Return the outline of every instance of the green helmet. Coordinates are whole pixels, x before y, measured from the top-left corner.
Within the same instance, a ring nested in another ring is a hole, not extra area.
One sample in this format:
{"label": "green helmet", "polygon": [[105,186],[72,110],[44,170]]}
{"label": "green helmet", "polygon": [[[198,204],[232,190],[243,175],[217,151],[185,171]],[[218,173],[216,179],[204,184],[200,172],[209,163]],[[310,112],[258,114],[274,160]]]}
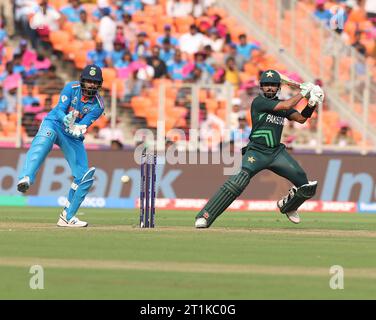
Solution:
{"label": "green helmet", "polygon": [[[267,70],[262,73],[260,79],[260,89],[261,93],[265,98],[270,99],[274,99],[279,93],[281,89],[281,78],[278,72],[274,70]],[[268,90],[268,91],[264,91],[262,87],[266,85],[273,85],[273,87],[278,87],[277,91],[273,92]]]}
{"label": "green helmet", "polygon": [[260,78],[260,84],[265,83],[269,83],[280,84],[281,82],[281,78],[278,72],[274,70],[268,70],[263,72]]}

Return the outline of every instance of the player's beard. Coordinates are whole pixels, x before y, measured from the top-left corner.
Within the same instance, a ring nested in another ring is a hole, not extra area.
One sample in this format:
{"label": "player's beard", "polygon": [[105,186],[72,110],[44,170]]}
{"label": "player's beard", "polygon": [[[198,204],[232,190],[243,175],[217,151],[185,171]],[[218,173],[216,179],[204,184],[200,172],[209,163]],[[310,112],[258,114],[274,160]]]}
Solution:
{"label": "player's beard", "polygon": [[264,91],[262,87],[260,89],[261,93],[265,98],[270,99],[274,99],[278,95],[280,91],[280,87],[275,91]]}

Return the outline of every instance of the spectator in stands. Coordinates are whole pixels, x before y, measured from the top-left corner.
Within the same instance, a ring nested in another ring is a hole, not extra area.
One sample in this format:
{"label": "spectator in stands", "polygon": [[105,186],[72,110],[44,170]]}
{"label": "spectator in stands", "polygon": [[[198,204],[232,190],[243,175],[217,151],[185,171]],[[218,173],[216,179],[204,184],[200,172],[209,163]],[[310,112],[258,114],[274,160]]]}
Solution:
{"label": "spectator in stands", "polygon": [[127,46],[127,41],[126,36],[124,32],[124,28],[123,25],[119,24],[118,23],[116,27],[115,42],[119,42],[123,44],[124,48]]}
{"label": "spectator in stands", "polygon": [[343,7],[338,7],[330,20],[330,28],[340,34],[343,32],[344,28],[349,16],[354,8],[358,5],[357,4],[355,0],[346,0],[344,9]]}
{"label": "spectator in stands", "polygon": [[221,143],[225,128],[225,124],[223,120],[213,113],[209,113],[206,120],[201,123],[200,130],[200,150],[207,150],[218,151]]}
{"label": "spectator in stands", "polygon": [[182,55],[181,50],[177,49],[174,56],[173,60],[170,60],[167,64],[167,68],[169,76],[172,80],[184,80],[185,76],[183,75],[183,71],[186,65],[187,65],[187,61],[182,60]]}
{"label": "spectator in stands", "polygon": [[167,65],[168,61],[169,61],[173,59],[175,54],[175,50],[171,47],[170,41],[166,38],[163,42],[162,47],[160,50],[159,58],[160,57]]}
{"label": "spectator in stands", "polygon": [[[289,123],[292,127],[290,140],[293,140],[290,142],[293,142],[297,144],[302,144],[307,145],[313,147],[317,146],[318,142],[317,135],[317,127],[318,121],[316,116],[312,116],[314,117],[311,117],[309,122],[305,123],[308,125],[303,129],[299,128],[299,126],[295,127],[294,122],[289,122]],[[322,139],[322,144],[325,144],[325,138],[323,134]],[[295,132],[298,130],[297,134]]]}
{"label": "spectator in stands", "polygon": [[139,11],[143,10],[143,6],[141,1],[139,0],[122,0],[123,4],[123,8],[124,12],[129,14],[132,15],[138,11]]}
{"label": "spectator in stands", "polygon": [[241,101],[240,107],[243,112],[248,112],[250,107],[250,101],[254,101],[253,100],[259,93],[259,87],[254,79],[250,79],[250,80],[246,82],[241,86],[240,90],[239,97]]}
{"label": "spectator in stands", "polygon": [[101,19],[102,15],[102,9],[106,8],[110,10],[110,14],[113,14],[113,11],[111,6],[110,5],[109,0],[97,0],[97,7],[92,13],[92,17],[93,17],[95,21],[99,21]]}
{"label": "spectator in stands", "polygon": [[235,150],[239,151],[239,150],[249,142],[249,137],[252,131],[252,130],[247,121],[245,117],[241,117],[240,119],[239,117],[239,126],[237,129],[231,130],[230,140],[234,142],[235,146]]}
{"label": "spectator in stands", "polygon": [[51,60],[42,53],[40,51],[37,55],[37,57],[33,64],[33,68],[36,69],[36,70],[39,75],[47,71],[51,66]]}
{"label": "spectator in stands", "polygon": [[61,17],[60,13],[50,6],[48,0],[41,0],[39,7],[36,13],[32,17],[30,21],[30,28],[32,29],[31,38],[33,48],[37,48],[41,43],[48,41],[49,33],[52,31],[56,31],[60,29]]}
{"label": "spectator in stands", "polygon": [[316,0],[316,8],[313,14],[315,18],[316,18],[321,21],[322,21],[327,25],[329,26],[329,22],[332,16],[332,14],[329,10],[325,9],[325,4],[326,0]]}
{"label": "spectator in stands", "polygon": [[215,68],[217,64],[218,64],[216,59],[213,56],[213,51],[211,46],[209,45],[205,45],[203,49],[203,53],[205,56],[205,63]]}
{"label": "spectator in stands", "polygon": [[94,64],[102,68],[108,66],[109,53],[103,48],[103,44],[101,41],[97,41],[95,50],[92,50],[88,52],[87,57],[87,63],[90,64]]}
{"label": "spectator in stands", "polygon": [[135,49],[133,59],[136,60],[141,57],[146,57],[148,54],[149,47],[149,43],[150,42],[146,41],[147,34],[144,32],[140,32],[137,36],[137,41],[135,45]]}
{"label": "spectator in stands", "polygon": [[205,85],[209,83],[211,79],[203,76],[203,72],[202,69],[195,65],[194,66],[193,70],[189,73],[188,78],[185,80],[188,80],[188,82],[193,83],[200,85]]}
{"label": "spectator in stands", "polygon": [[192,0],[191,4],[191,8],[190,15],[191,15],[195,18],[198,18],[205,14],[206,10],[206,9],[202,0]]}
{"label": "spectator in stands", "polygon": [[128,51],[124,51],[124,53],[121,59],[116,62],[114,66],[116,68],[123,68],[127,67],[131,64],[133,60],[132,58],[132,54]]}
{"label": "spectator in stands", "polygon": [[354,39],[354,43],[353,41],[352,45],[360,54],[365,55],[366,52],[366,48],[361,42],[362,31],[359,30],[355,32]]}
{"label": "spectator in stands", "polygon": [[367,17],[370,19],[375,19],[376,17],[376,2],[373,0],[365,0],[365,4],[364,8],[367,14]]}
{"label": "spectator in stands", "polygon": [[204,83],[210,83],[211,81],[212,76],[214,75],[215,71],[214,67],[209,64],[205,61],[206,57],[204,52],[200,51],[201,52],[197,52],[194,56],[195,61],[194,62],[196,67],[200,69],[201,69],[201,78]]}
{"label": "spectator in stands", "polygon": [[16,49],[16,53],[20,54],[21,55],[22,63],[23,66],[28,69],[31,68],[35,61],[37,57],[36,51],[28,49],[28,44],[27,40],[23,39],[21,39],[19,43],[19,48]]}
{"label": "spectator in stands", "polygon": [[17,98],[17,90],[19,86],[22,79],[20,74],[18,73],[14,73],[13,68],[14,66],[12,61],[8,61],[6,65],[6,70],[2,76],[1,75],[4,96],[6,101],[7,109],[7,113],[12,113],[16,112]]}
{"label": "spectator in stands", "polygon": [[76,23],[80,21],[80,12],[84,9],[82,8],[80,0],[69,0],[69,4],[61,8],[60,11],[64,18],[68,21],[74,23]]}
{"label": "spectator in stands", "polygon": [[237,130],[239,127],[239,119],[241,114],[240,112],[240,108],[241,100],[238,98],[233,98],[232,101],[232,110],[230,114],[230,129],[233,130]]}
{"label": "spectator in stands", "polygon": [[14,27],[14,16],[13,3],[14,1],[5,0],[1,0],[0,3],[1,10],[2,16],[2,24],[6,29],[6,33],[7,33],[9,37],[13,37],[15,32]]}
{"label": "spectator in stands", "polygon": [[1,18],[0,21],[0,65],[1,65],[4,54],[5,46],[7,42],[8,38],[8,36],[6,31],[4,28],[4,23]]}
{"label": "spectator in stands", "polygon": [[152,54],[151,56],[147,58],[147,63],[151,66],[152,66],[154,70],[154,74],[153,78],[155,79],[162,78],[166,77],[167,73],[167,68],[165,63],[160,57],[160,50],[159,46],[154,46],[152,49]]}
{"label": "spectator in stands", "polygon": [[121,124],[121,119],[116,119],[116,126],[115,128],[111,128],[111,119],[108,119],[105,127],[100,129],[98,133],[98,138],[104,140],[109,146],[111,143],[111,141],[118,141],[122,144],[124,144],[125,138],[124,140],[124,135],[123,131],[119,126],[120,122]]}
{"label": "spectator in stands", "polygon": [[121,23],[120,23],[123,27],[123,31],[127,41],[132,42],[134,42],[138,33],[138,29],[136,24],[132,22],[132,16],[129,14],[125,13],[123,16],[123,19]]}
{"label": "spectator in stands", "polygon": [[40,113],[39,112],[35,118],[37,121],[42,122],[43,120],[47,115],[49,111],[51,111],[54,106],[52,104],[52,100],[51,96],[47,96],[43,104],[43,109]]}
{"label": "spectator in stands", "polygon": [[110,51],[110,65],[111,67],[116,65],[117,63],[117,62],[121,61],[124,55],[125,51],[125,47],[124,43],[118,40],[117,39],[114,43],[114,49],[111,53]]}
{"label": "spectator in stands", "polygon": [[81,10],[79,16],[80,21],[74,24],[73,29],[73,33],[76,39],[83,41],[93,40],[95,32],[96,28],[95,24],[89,21],[88,18],[87,12],[85,10]]}
{"label": "spectator in stands", "polygon": [[101,17],[98,28],[98,35],[99,39],[103,42],[103,46],[104,50],[109,52],[113,50],[113,44],[115,40],[116,34],[116,23],[113,19],[110,14],[110,9],[108,8],[102,8],[101,11]]}
{"label": "spectator in stands", "polygon": [[113,13],[112,13],[115,18],[115,21],[121,21],[123,18],[124,13],[125,13],[123,8],[123,4],[121,0],[119,0],[115,2],[115,8]]}
{"label": "spectator in stands", "polygon": [[56,67],[53,65],[51,65],[46,73],[39,77],[38,76],[38,81],[37,83],[39,87],[39,91],[41,94],[45,94],[52,95],[58,93],[61,88],[65,85],[64,81],[56,74]]}
{"label": "spectator in stands", "polygon": [[[228,38],[228,31],[226,25],[221,22],[222,21],[222,17],[220,15],[216,14],[211,17],[212,21],[212,28],[213,28],[217,31],[218,35],[222,38]],[[227,40],[226,43],[228,42]]]}
{"label": "spectator in stands", "polygon": [[370,22],[371,20],[372,26],[366,30],[367,37],[370,39],[376,40],[376,18],[369,18]]}
{"label": "spectator in stands", "polygon": [[13,72],[16,73],[20,73],[23,79],[26,75],[26,70],[24,66],[22,64],[22,58],[21,54],[14,54],[13,57]]}
{"label": "spectator in stands", "polygon": [[173,17],[183,17],[188,16],[191,12],[191,4],[188,2],[183,1],[179,0],[168,0],[166,3],[166,12],[168,16]]}
{"label": "spectator in stands", "polygon": [[148,88],[151,86],[151,82],[154,76],[154,68],[147,63],[147,58],[144,56],[140,56],[139,58],[137,70],[136,75],[136,79],[132,92],[132,96],[139,96],[144,88]]}
{"label": "spectator in stands", "polygon": [[35,103],[40,104],[40,102],[39,98],[35,97],[34,98],[33,91],[33,86],[29,85],[27,87],[27,95],[23,96],[22,99],[22,105],[25,109],[25,107],[29,107],[33,104]]}
{"label": "spectator in stands", "polygon": [[247,62],[249,60],[243,55],[238,52],[236,44],[232,43],[229,43],[227,46],[228,50],[226,51],[228,52],[224,57],[224,61],[227,61],[228,58],[232,57],[234,60],[238,69],[242,71],[244,70],[244,66]]}
{"label": "spectator in stands", "polygon": [[20,32],[21,34],[26,35],[30,35],[29,16],[30,16],[36,12],[38,8],[38,4],[37,0],[15,0],[14,2],[16,27]]}
{"label": "spectator in stands", "polygon": [[227,84],[229,84],[233,85],[236,91],[240,83],[240,80],[239,71],[236,66],[235,61],[232,57],[229,57],[226,61],[225,76],[225,80]]}
{"label": "spectator in stands", "polygon": [[260,48],[259,46],[253,43],[248,43],[247,40],[247,35],[245,34],[240,34],[238,38],[239,39],[239,43],[237,46],[237,52],[242,55],[248,60],[250,59],[254,50],[259,50]]}
{"label": "spectator in stands", "polygon": [[169,25],[165,25],[164,28],[164,35],[158,37],[157,40],[157,44],[161,46],[162,46],[165,40],[168,40],[172,47],[178,47],[179,43],[179,40],[171,35],[171,26]]}
{"label": "spectator in stands", "polygon": [[352,133],[351,129],[347,123],[340,123],[340,128],[334,140],[334,144],[341,146],[345,146],[354,145],[356,144],[354,139]]}
{"label": "spectator in stands", "polygon": [[[7,111],[7,107],[6,100],[4,97],[3,91],[3,87],[1,85],[0,87],[0,112],[2,113]],[[1,121],[0,124],[1,126]]]}
{"label": "spectator in stands", "polygon": [[180,50],[183,52],[190,54],[194,54],[198,52],[201,48],[203,45],[203,36],[202,34],[198,32],[198,27],[194,24],[190,25],[190,29],[189,33],[186,33],[181,36],[179,40],[180,46]]}
{"label": "spectator in stands", "polygon": [[211,28],[210,30],[209,28],[209,37],[205,38],[204,37],[203,45],[210,45],[210,46],[214,52],[220,52],[223,50],[224,44],[224,39],[219,36],[218,32],[215,28]]}

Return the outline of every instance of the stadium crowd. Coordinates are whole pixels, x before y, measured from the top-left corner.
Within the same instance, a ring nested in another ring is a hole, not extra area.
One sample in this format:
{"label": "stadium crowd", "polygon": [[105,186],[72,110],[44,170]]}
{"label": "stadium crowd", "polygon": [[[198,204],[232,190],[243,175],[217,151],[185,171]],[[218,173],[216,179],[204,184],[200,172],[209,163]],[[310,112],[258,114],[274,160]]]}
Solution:
{"label": "stadium crowd", "polygon": [[[87,63],[94,63],[103,68],[105,80],[104,89],[110,90],[112,83],[118,84],[118,107],[132,110],[134,118],[144,118],[148,127],[155,127],[155,113],[147,109],[152,105],[156,105],[158,97],[156,87],[161,83],[180,85],[196,83],[201,85],[230,84],[234,89],[231,118],[232,138],[246,141],[250,131],[249,100],[258,94],[257,80],[262,71],[277,64],[276,59],[272,56],[240,26],[230,24],[225,11],[215,6],[215,0],[101,0],[95,1],[65,0],[16,0],[12,9],[9,1],[1,2],[3,10],[0,26],[0,136],[11,136],[15,134],[17,91],[19,80],[23,80],[22,96],[23,118],[23,136],[33,137],[44,115],[55,105],[59,98],[58,94],[66,80],[58,72],[58,63],[70,61],[70,69],[81,70]],[[340,21],[345,21],[345,26],[337,31],[344,34],[344,41],[348,41],[363,54],[375,57],[376,22],[375,1],[349,0],[345,1],[305,0],[313,9],[313,15],[331,27]],[[225,102],[223,91],[200,90],[200,118],[203,136],[211,135],[213,130],[223,131],[225,116]],[[189,110],[192,96],[181,87],[167,93],[168,120],[165,129],[176,127],[186,128],[189,123]],[[108,119],[103,118],[91,132],[91,141],[95,137],[116,148],[124,144],[124,139],[117,129],[112,134]],[[305,143],[315,143],[315,136],[309,133],[316,131],[316,124],[313,120],[299,130],[299,134],[286,134],[286,142],[299,141]],[[345,130],[348,125],[341,123],[338,132],[347,136],[351,134],[351,129]],[[333,134],[325,138],[325,143],[337,143],[337,138]],[[295,92],[286,88],[282,93],[285,99]],[[346,144],[355,144],[353,137],[339,140]],[[286,71],[286,67],[278,63],[279,70]],[[243,129],[244,134],[237,133],[239,128]],[[299,80],[300,76],[289,74]]]}

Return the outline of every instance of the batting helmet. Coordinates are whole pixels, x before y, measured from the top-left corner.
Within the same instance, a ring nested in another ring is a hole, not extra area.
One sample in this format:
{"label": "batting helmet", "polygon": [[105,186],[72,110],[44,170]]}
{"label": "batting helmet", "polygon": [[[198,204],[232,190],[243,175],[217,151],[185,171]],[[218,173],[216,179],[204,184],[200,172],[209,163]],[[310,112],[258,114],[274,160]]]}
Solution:
{"label": "batting helmet", "polygon": [[91,98],[95,96],[97,92],[101,87],[103,82],[102,72],[101,68],[96,65],[92,64],[91,65],[87,65],[83,70],[80,77],[80,82],[82,90],[84,96]]}

